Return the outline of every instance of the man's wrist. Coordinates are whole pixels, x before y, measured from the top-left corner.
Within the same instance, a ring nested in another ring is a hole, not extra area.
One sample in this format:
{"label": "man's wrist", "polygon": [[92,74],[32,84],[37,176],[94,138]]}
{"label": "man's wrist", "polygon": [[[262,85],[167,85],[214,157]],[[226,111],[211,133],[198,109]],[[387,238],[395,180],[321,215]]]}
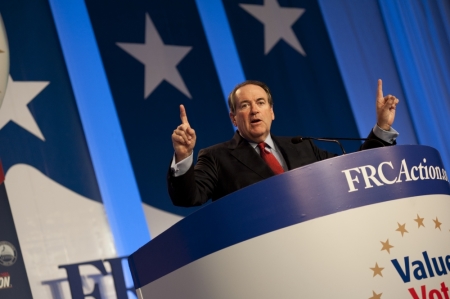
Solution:
{"label": "man's wrist", "polygon": [[175,152],[174,156],[175,160],[175,163],[178,163],[184,160],[190,156],[192,155],[193,151],[189,152],[191,153],[182,154],[178,154]]}
{"label": "man's wrist", "polygon": [[386,124],[384,125],[380,125],[377,121],[377,124],[376,125],[381,129],[388,132],[391,130],[391,126]]}

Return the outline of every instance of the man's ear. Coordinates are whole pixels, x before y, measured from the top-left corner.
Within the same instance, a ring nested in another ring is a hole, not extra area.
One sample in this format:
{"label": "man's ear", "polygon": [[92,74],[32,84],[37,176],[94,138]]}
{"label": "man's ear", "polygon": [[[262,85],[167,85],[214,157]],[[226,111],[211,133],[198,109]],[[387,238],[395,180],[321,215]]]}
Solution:
{"label": "man's ear", "polygon": [[231,112],[230,111],[229,116],[231,121],[236,128],[237,126],[237,124],[235,119],[235,115]]}

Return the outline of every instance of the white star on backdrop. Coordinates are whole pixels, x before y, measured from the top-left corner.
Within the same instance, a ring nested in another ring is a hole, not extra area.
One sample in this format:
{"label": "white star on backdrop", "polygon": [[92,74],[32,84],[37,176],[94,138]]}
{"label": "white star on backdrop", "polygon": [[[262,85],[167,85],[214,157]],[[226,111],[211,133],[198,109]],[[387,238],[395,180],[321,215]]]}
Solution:
{"label": "white star on backdrop", "polygon": [[164,79],[171,84],[188,97],[192,98],[183,80],[176,67],[192,48],[187,46],[173,46],[164,44],[148,14],[146,14],[145,44],[131,43],[115,43],[121,48],[136,59],[145,65],[145,85],[144,98],[147,98],[158,86]]}
{"label": "white star on backdrop", "polygon": [[29,81],[15,82],[10,75],[9,78],[2,107],[0,109],[0,131],[10,120],[42,140],[46,141],[27,105],[51,82],[37,81]]}
{"label": "white star on backdrop", "polygon": [[264,24],[265,54],[268,54],[273,47],[282,39],[301,54],[306,57],[305,52],[292,29],[292,25],[300,18],[305,11],[305,9],[299,8],[292,8],[280,7],[277,0],[264,0],[264,5],[260,5],[240,4],[240,7]]}

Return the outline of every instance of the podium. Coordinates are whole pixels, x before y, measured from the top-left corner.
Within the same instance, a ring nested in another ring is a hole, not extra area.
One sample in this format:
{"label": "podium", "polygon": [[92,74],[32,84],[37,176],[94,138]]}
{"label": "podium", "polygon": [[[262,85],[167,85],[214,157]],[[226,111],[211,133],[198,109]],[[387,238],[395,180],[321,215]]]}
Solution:
{"label": "podium", "polygon": [[411,145],[379,148],[346,155],[322,161],[281,174],[242,189],[208,205],[180,221],[135,252],[128,258],[138,298],[333,298],[448,298],[450,282],[450,184],[439,154],[434,148],[424,146]]}

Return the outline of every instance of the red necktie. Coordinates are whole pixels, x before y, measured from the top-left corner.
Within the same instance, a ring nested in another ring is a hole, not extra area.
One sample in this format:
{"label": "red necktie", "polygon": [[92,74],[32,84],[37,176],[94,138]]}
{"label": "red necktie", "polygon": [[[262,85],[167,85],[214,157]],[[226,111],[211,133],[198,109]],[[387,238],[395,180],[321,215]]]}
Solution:
{"label": "red necktie", "polygon": [[262,142],[258,144],[258,146],[260,150],[260,154],[263,160],[265,161],[275,174],[279,174],[284,172],[283,168],[282,167],[276,158],[271,152],[266,150],[265,148],[266,144]]}

